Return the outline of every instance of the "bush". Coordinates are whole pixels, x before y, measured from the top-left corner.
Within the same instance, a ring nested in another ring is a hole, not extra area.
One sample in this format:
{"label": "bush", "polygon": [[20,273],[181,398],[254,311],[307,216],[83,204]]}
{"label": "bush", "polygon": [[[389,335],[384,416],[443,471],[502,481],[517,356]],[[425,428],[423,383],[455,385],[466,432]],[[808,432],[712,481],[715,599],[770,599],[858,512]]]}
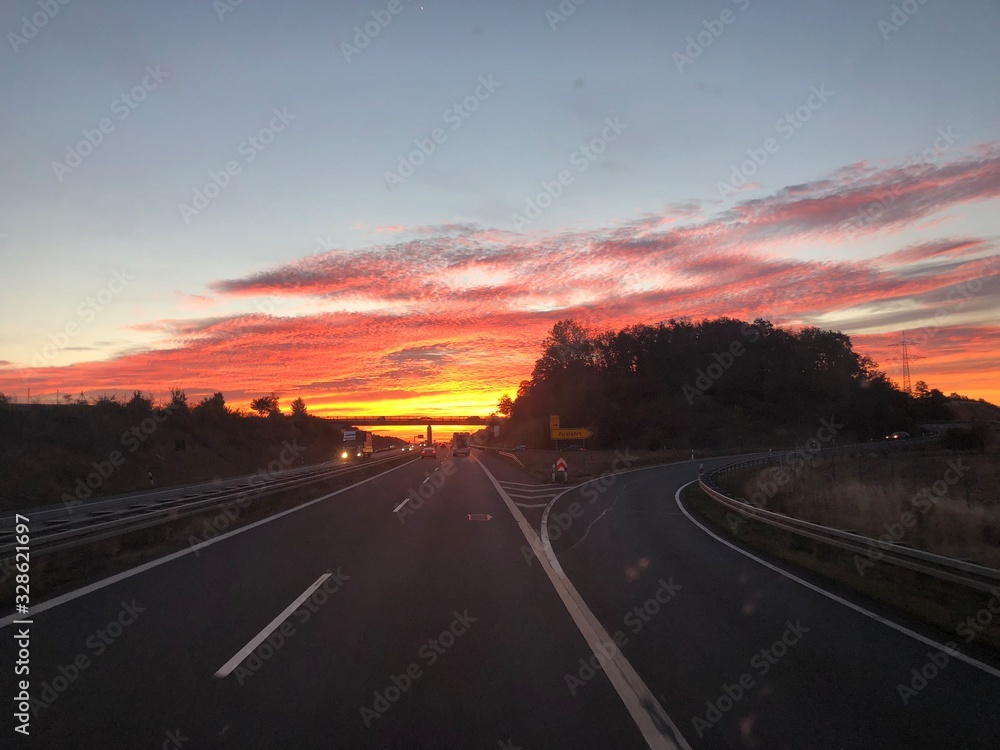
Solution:
{"label": "bush", "polygon": [[983,426],[977,425],[971,428],[961,427],[954,427],[947,430],[943,436],[943,446],[948,449],[953,450],[977,450],[984,451],[986,447],[986,431]]}

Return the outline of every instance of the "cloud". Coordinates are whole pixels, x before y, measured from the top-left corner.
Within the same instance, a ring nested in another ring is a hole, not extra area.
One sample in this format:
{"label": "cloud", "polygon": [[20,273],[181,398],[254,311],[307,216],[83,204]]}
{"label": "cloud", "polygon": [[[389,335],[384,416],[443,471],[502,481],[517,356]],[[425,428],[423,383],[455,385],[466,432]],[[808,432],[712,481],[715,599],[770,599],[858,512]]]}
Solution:
{"label": "cloud", "polygon": [[[766,317],[783,324],[823,326],[858,334],[878,350],[886,331],[927,326],[945,338],[949,331],[979,331],[965,346],[967,361],[1000,369],[987,347],[996,343],[991,327],[1000,298],[1000,257],[981,257],[995,248],[993,238],[950,235],[892,248],[893,233],[916,219],[936,220],[958,206],[1000,195],[1000,155],[995,144],[987,144],[954,161],[931,166],[877,166],[861,161],[814,181],[791,186],[710,215],[698,202],[681,203],[600,229],[522,235],[469,223],[379,228],[399,234],[398,241],[324,251],[290,263],[213,282],[209,295],[188,295],[188,301],[288,297],[309,301],[296,315],[243,314],[137,322],[131,329],[157,335],[156,345],[103,361],[29,371],[39,388],[116,390],[157,389],[180,383],[191,393],[302,393],[335,405],[383,399],[394,404],[470,392],[486,404],[529,374],[543,337],[556,320],[573,317],[602,328],[677,318]],[[876,237],[891,248],[877,257],[819,261],[788,253],[798,243],[822,241],[834,246]],[[960,365],[935,354],[934,371],[953,379]],[[969,382],[981,382],[968,366]]]}
{"label": "cloud", "polygon": [[977,253],[989,247],[988,243],[981,239],[963,239],[961,240],[942,240],[914,245],[891,253],[883,258],[884,261],[895,263],[911,263],[938,257],[942,255],[969,255]]}

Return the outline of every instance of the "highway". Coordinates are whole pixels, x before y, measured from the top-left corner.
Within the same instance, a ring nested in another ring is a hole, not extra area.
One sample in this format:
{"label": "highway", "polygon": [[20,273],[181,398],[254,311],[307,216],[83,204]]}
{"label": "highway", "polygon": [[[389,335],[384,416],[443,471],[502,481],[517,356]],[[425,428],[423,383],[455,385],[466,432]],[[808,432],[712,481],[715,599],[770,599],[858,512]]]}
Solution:
{"label": "highway", "polygon": [[[962,642],[967,661],[937,654],[932,644],[950,636],[864,603],[797,572],[800,581],[723,543],[690,519],[674,495],[695,476],[697,462],[621,472],[597,489],[591,484],[567,490],[540,485],[501,459],[475,452],[469,458],[414,460],[342,491],[38,606],[32,616],[31,673],[33,698],[41,700],[27,741],[15,734],[10,746],[132,748],[901,748],[1000,748],[1000,672],[996,658]],[[15,627],[2,619],[5,696],[12,695]],[[934,675],[902,698],[898,685],[911,683],[914,668]]]}

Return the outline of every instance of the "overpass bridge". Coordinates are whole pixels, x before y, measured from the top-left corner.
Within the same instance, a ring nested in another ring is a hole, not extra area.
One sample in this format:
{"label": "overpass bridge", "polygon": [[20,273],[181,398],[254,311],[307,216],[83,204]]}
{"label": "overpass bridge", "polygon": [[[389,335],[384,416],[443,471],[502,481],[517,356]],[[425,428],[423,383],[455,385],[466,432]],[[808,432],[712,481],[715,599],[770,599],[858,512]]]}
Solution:
{"label": "overpass bridge", "polygon": [[479,416],[338,416],[324,417],[345,426],[358,427],[368,426],[372,427],[387,426],[426,426],[428,442],[433,442],[432,426],[436,425],[443,426],[461,426],[478,428],[485,427],[490,421]]}

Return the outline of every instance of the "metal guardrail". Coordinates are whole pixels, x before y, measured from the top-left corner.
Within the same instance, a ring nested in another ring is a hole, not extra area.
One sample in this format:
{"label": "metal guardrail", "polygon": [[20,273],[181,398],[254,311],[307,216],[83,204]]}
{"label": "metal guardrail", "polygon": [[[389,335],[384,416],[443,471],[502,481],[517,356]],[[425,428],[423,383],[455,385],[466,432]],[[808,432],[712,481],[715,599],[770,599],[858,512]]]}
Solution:
{"label": "metal guardrail", "polygon": [[[991,591],[1000,586],[1000,570],[970,562],[931,553],[896,543],[885,541],[803,520],[758,506],[723,492],[716,479],[723,474],[748,468],[779,463],[783,455],[788,455],[784,453],[778,455],[738,462],[711,471],[699,478],[699,486],[714,500],[743,516],[789,532],[870,558],[872,551],[878,552],[877,562],[885,562],[983,591]],[[837,447],[816,453],[828,455],[889,447],[901,447],[906,444],[888,443],[870,443]],[[934,442],[937,438],[906,441],[909,445]]]}
{"label": "metal guardrail", "polygon": [[[299,467],[264,478],[254,475],[227,481],[222,486],[210,484],[191,485],[100,500],[73,507],[59,506],[24,510],[21,514],[30,518],[32,552],[50,553],[199,514],[218,508],[316,483],[402,458],[416,458],[413,454],[392,452],[363,463],[344,466],[327,463],[309,467]],[[14,536],[16,512],[0,517],[0,556],[8,556],[17,545]]]}

